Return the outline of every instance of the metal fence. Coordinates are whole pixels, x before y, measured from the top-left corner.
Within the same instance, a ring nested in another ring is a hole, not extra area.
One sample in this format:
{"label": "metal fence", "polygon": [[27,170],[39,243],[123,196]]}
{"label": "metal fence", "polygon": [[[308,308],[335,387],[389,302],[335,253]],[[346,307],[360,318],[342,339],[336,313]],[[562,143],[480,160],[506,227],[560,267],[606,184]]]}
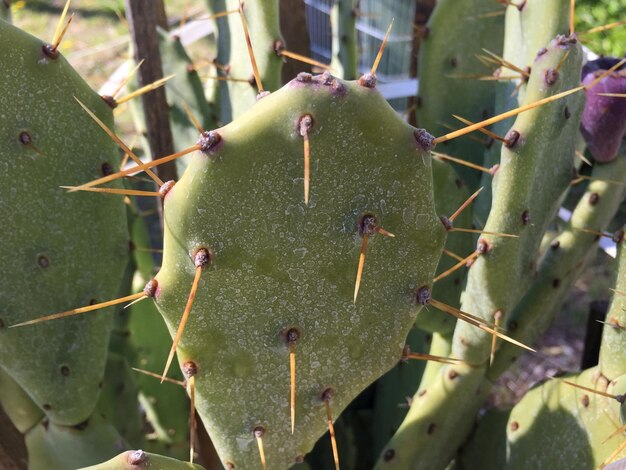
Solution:
{"label": "metal fence", "polygon": [[[397,109],[402,110],[407,100],[397,98],[417,94],[417,81],[409,79],[409,73],[412,45],[412,39],[414,32],[413,24],[415,0],[361,0],[357,21],[359,48],[359,69],[362,74],[370,69],[390,23],[394,18],[394,25],[384,54],[377,72],[377,76],[392,104]],[[313,58],[329,64],[332,56],[332,32],[330,22],[330,12],[335,0],[304,0],[306,7],[307,24],[309,32],[311,49]]]}

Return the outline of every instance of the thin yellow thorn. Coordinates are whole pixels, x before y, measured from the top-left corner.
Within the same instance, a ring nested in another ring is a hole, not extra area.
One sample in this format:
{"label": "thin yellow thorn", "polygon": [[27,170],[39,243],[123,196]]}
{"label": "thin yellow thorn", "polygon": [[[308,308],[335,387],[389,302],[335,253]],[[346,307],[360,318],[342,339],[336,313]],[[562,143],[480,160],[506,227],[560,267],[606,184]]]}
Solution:
{"label": "thin yellow thorn", "polygon": [[497,232],[484,231],[476,229],[472,229],[452,227],[448,230],[451,232],[457,232],[474,233],[490,235],[512,238],[519,238],[519,236],[517,235],[503,233]]}
{"label": "thin yellow thorn", "polygon": [[86,188],[96,186],[121,178],[140,171],[145,171],[145,170],[179,158],[201,148],[197,144],[193,146],[162,158],[138,165],[92,181],[76,187],[71,192],[79,190],[83,190]]}
{"label": "thin yellow thorn", "polygon": [[585,163],[590,166],[592,166],[592,163],[586,158],[582,152],[576,150],[575,155]]}
{"label": "thin yellow thorn", "polygon": [[293,436],[295,429],[295,418],[296,396],[296,355],[295,357],[296,349],[296,340],[289,342],[290,351],[289,355],[290,365],[290,397],[291,431]]}
{"label": "thin yellow thorn", "polygon": [[190,463],[193,463],[194,459],[195,429],[196,431],[195,410],[195,376],[192,375],[188,378],[187,383],[189,391],[190,401]]}
{"label": "thin yellow thorn", "polygon": [[169,80],[175,76],[175,74],[173,74],[155,81],[147,85],[142,87],[135,91],[123,97],[116,100],[118,105],[124,103],[144,94],[152,91],[162,86]]}
{"label": "thin yellow thorn", "polygon": [[259,426],[254,429],[253,433],[256,439],[260,457],[261,462],[263,470],[267,470],[266,458],[264,450],[263,439],[262,439],[265,432],[265,428]]}
{"label": "thin yellow thorn", "polygon": [[619,453],[626,448],[626,438],[605,461],[600,465],[599,469],[601,469],[605,468],[608,464],[612,462]]}
{"label": "thin yellow thorn", "polygon": [[598,93],[599,96],[613,97],[626,98],[626,93]]}
{"label": "thin yellow thorn", "polygon": [[570,50],[568,50],[564,55],[563,57],[557,65],[554,70],[554,73],[558,73],[558,72],[568,57],[570,53]]}
{"label": "thin yellow thorn", "polygon": [[507,76],[499,75],[497,76],[487,76],[479,77],[478,80],[485,81],[505,81],[518,80],[523,78],[524,77],[515,75]]}
{"label": "thin yellow thorn", "polygon": [[[135,163],[139,164],[143,163],[132,151],[106,124],[102,121],[85,105],[81,101],[74,97],[78,103],[89,115],[107,134],[124,152],[132,158]],[[152,171],[147,168],[146,172],[159,187],[165,183]]]}
{"label": "thin yellow thorn", "polygon": [[217,13],[207,17],[193,20],[194,22],[199,21],[204,21],[211,20],[226,16],[232,14],[239,13],[239,9],[232,9],[234,10],[230,10]]}
{"label": "thin yellow thorn", "polygon": [[[466,137],[481,144],[482,145],[487,145],[488,141],[485,139],[481,139],[471,134],[470,134],[466,136]],[[456,128],[448,124],[440,122],[437,123],[448,129],[452,130],[456,130]]]}
{"label": "thin yellow thorn", "polygon": [[196,128],[200,134],[204,133],[205,131],[200,124],[196,117],[195,117],[185,101],[184,102],[183,100],[182,105],[187,116]]}
{"label": "thin yellow thorn", "polygon": [[393,238],[395,238],[395,234],[392,233],[378,226],[374,226],[373,229],[376,233],[378,233],[386,237]]}
{"label": "thin yellow thorn", "polygon": [[56,51],[59,47],[74,17],[74,13],[71,14],[67,22],[61,32],[59,36],[53,44],[51,49],[52,51]]}
{"label": "thin yellow thorn", "polygon": [[[490,355],[490,366],[492,366],[495,358],[495,354],[497,341],[497,336],[494,334],[492,337]],[[494,325],[493,329],[497,332],[499,328],[502,316],[502,312],[498,309],[494,314]]]}
{"label": "thin yellow thorn", "polygon": [[[428,302],[433,304],[437,308],[445,312],[457,317],[462,316],[468,319],[473,323],[484,325],[489,327],[493,327],[493,325],[479,317],[470,314],[462,311],[446,304],[440,302],[431,298]],[[451,311],[445,310],[450,309]]]}
{"label": "thin yellow thorn", "polygon": [[179,29],[182,29],[186,23],[188,18],[188,10],[189,6],[187,0],[185,0],[184,4],[183,5],[183,13],[181,17],[181,19],[179,23]]}
{"label": "thin yellow thorn", "polygon": [[[493,139],[499,141],[503,143],[506,143],[506,139],[485,128],[482,128],[477,130],[487,135]],[[454,114],[452,116],[467,125],[470,125],[475,123],[471,121]]]}
{"label": "thin yellow thorn", "polygon": [[338,451],[335,433],[332,415],[330,407],[330,401],[334,392],[332,389],[328,389],[322,394],[322,398],[325,404],[327,419],[333,454],[334,461],[336,470],[340,470]]}
{"label": "thin yellow thorn", "polygon": [[477,250],[471,254],[466,257],[467,258],[462,259],[456,264],[452,267],[437,276],[433,279],[433,283],[437,282],[442,279],[450,275],[455,272],[462,267],[467,265],[468,262],[477,258],[480,254]]}
{"label": "thin yellow thorn", "polygon": [[9,326],[9,328],[13,328],[25,326],[66,317],[89,312],[105,308],[111,306],[135,300],[144,297],[148,298],[143,291],[138,293],[112,300],[70,310],[63,312],[50,315]]}
{"label": "thin yellow thorn", "polygon": [[308,205],[310,192],[310,149],[309,132],[313,124],[313,118],[307,114],[300,119],[299,130],[300,134],[303,138],[304,151],[303,149],[304,159],[303,165],[304,167],[304,199],[305,205]]}
{"label": "thin yellow thorn", "polygon": [[455,74],[451,75],[446,75],[446,78],[457,79],[472,79],[484,81],[503,81],[518,80],[523,78],[522,76],[514,75],[507,76],[499,75],[470,74]]}
{"label": "thin yellow thorn", "polygon": [[495,61],[487,56],[485,56],[481,54],[475,54],[475,56],[482,64],[484,66],[491,69],[492,65],[496,62]]}
{"label": "thin yellow thorn", "polygon": [[144,63],[145,59],[142,59],[127,75],[118,86],[118,87],[111,95],[111,97],[115,99],[120,92],[125,87],[141,66]]}
{"label": "thin yellow thorn", "polygon": [[505,10],[497,10],[499,11],[495,11],[484,13],[479,15],[473,16],[466,18],[469,20],[480,19],[506,15],[505,14]]}
{"label": "thin yellow thorn", "polygon": [[622,20],[615,22],[605,25],[597,27],[595,27],[587,31],[582,33],[581,36],[598,32],[602,32],[610,29],[624,25],[626,25],[626,20]]}
{"label": "thin yellow thorn", "polygon": [[515,87],[510,96],[511,98],[515,96],[519,91],[524,84],[523,80],[522,82],[518,83],[519,84]]}
{"label": "thin yellow thorn", "polygon": [[125,29],[128,30],[130,29],[128,25],[128,23],[120,7],[119,7],[115,9],[115,13],[120,22],[121,23],[122,23]]}
{"label": "thin yellow thorn", "polygon": [[243,9],[243,4],[244,3],[240,2],[239,7],[239,13],[245,38],[254,76],[258,91],[260,94],[264,91],[257,65],[255,58],[251,40],[248,29],[247,21],[246,21]]}
{"label": "thin yellow thorn", "polygon": [[575,0],[570,0],[570,10],[569,25],[570,35],[574,34],[575,32]]}
{"label": "thin yellow thorn", "polygon": [[191,311],[196,294],[198,286],[203,269],[210,261],[210,254],[206,249],[202,248],[196,254],[194,258],[195,270],[195,275],[185,308],[182,315],[175,337],[172,344],[162,377],[164,378],[167,374],[172,361],[176,352],[176,349],[183,333]]}
{"label": "thin yellow thorn", "polygon": [[58,45],[60,43],[60,39],[61,33],[70,4],[72,0],[67,0],[63,10],[56,27],[55,32],[51,44],[53,45],[53,49],[57,49],[54,45]]}
{"label": "thin yellow thorn", "polygon": [[125,309],[126,309],[137,303],[138,303],[148,298],[149,297],[143,296],[145,297],[140,297],[137,299],[129,303],[122,308]]}
{"label": "thin yellow thorn", "polygon": [[608,76],[613,72],[619,68],[625,63],[626,63],[626,58],[624,58],[617,63],[609,69],[604,72],[595,79],[594,80],[594,81],[587,85],[583,87],[587,90],[591,89],[601,81]]}
{"label": "thin yellow thorn", "polygon": [[484,188],[483,186],[476,191],[448,218],[451,222],[455,220],[476,198]]}
{"label": "thin yellow thorn", "polygon": [[483,321],[478,318],[460,310],[438,301],[434,299],[430,299],[430,303],[436,308],[452,315],[477,327],[486,332],[496,336],[506,341],[525,349],[536,353],[536,351],[520,342],[489,327],[484,324]]}
{"label": "thin yellow thorn", "polygon": [[517,72],[526,77],[530,77],[530,73],[527,71],[517,66],[501,57],[490,51],[484,48],[481,49],[495,60],[496,62],[505,67]]}
{"label": "thin yellow thorn", "polygon": [[114,188],[90,187],[81,189],[76,186],[60,186],[60,188],[71,190],[70,192],[81,191],[104,193],[111,194],[131,196],[142,196],[157,197],[161,197],[161,193],[154,191],[146,191],[129,189],[121,188],[122,189]]}
{"label": "thin yellow thorn", "polygon": [[[161,379],[161,375],[153,372],[138,368],[132,367],[132,370],[155,378],[160,380]],[[182,381],[177,380],[167,377],[166,376],[165,381],[166,382],[178,385],[184,387],[185,383]]]}
{"label": "thin yellow thorn", "polygon": [[301,62],[316,66],[322,69],[327,70],[332,70],[330,65],[318,61],[300,54],[295,53],[284,49],[280,49],[278,53],[279,56],[283,56]]}
{"label": "thin yellow thorn", "polygon": [[369,238],[368,234],[364,233],[362,237],[362,242],[357,271],[354,292],[353,303],[355,303],[359,292],[363,270],[365,259],[368,243],[368,238]]}
{"label": "thin yellow thorn", "polygon": [[442,160],[446,160],[474,169],[493,175],[493,171],[487,168],[452,156],[435,151],[431,151],[432,155]]}
{"label": "thin yellow thorn", "polygon": [[462,261],[463,259],[462,257],[444,248],[443,251],[444,254],[457,260],[458,261]]}
{"label": "thin yellow thorn", "polygon": [[372,66],[370,74],[373,76],[375,76],[378,67],[388,40],[391,32],[394,21],[393,17],[388,28],[386,34],[380,47],[374,62]]}
{"label": "thin yellow thorn", "polygon": [[549,103],[557,100],[582,90],[586,87],[580,86],[575,88],[537,101],[517,108],[477,123],[451,133],[439,137],[434,140],[435,145],[436,144],[453,139],[503,120],[521,113]]}
{"label": "thin yellow thorn", "polygon": [[584,228],[571,227],[574,229],[572,230],[574,230],[583,232],[596,235],[602,237],[608,238],[612,238],[611,234],[595,230]]}
{"label": "thin yellow thorn", "polygon": [[624,425],[617,429],[609,436],[601,443],[604,444],[616,436],[625,432],[626,432],[626,424],[624,424]]}
{"label": "thin yellow thorn", "polygon": [[617,401],[618,397],[617,396],[609,393],[597,390],[587,387],[562,379],[560,379],[562,382],[574,387],[580,389],[587,391],[591,393],[603,396],[609,398],[616,399]]}
{"label": "thin yellow thorn", "polygon": [[134,249],[137,251],[144,252],[159,253],[163,253],[163,249],[148,248],[142,247],[135,247]]}
{"label": "thin yellow thorn", "polygon": [[457,359],[420,353],[410,353],[404,357],[408,359],[422,360],[431,361],[449,364],[455,365],[464,363],[464,361]]}
{"label": "thin yellow thorn", "polygon": [[626,292],[619,290],[611,288],[608,289],[617,294],[621,296],[626,296]]}
{"label": "thin yellow thorn", "polygon": [[577,174],[577,179],[581,179],[595,181],[600,181],[612,184],[621,185],[625,185],[626,183],[626,182],[621,181],[602,178],[598,178],[590,176]]}
{"label": "thin yellow thorn", "polygon": [[207,76],[202,78],[205,78],[203,79],[210,80],[208,79],[223,81],[228,81],[245,83],[249,83],[250,82],[246,79],[238,78],[234,78],[227,76]]}
{"label": "thin yellow thorn", "polygon": [[[120,168],[124,168],[127,163],[130,156],[129,154],[125,152],[122,160],[120,164]],[[138,136],[139,135],[135,134],[132,141],[131,142],[128,147],[131,149],[135,146]]]}

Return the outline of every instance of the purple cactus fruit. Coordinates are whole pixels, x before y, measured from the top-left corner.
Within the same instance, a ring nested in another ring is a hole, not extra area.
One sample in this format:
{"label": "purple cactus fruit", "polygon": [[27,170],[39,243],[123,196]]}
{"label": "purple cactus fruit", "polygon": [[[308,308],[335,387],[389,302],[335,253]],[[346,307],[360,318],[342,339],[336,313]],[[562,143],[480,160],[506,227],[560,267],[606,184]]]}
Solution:
{"label": "purple cactus fruit", "polygon": [[[602,94],[613,93],[626,94],[626,67],[622,66],[603,79],[591,89],[586,91],[586,103],[582,119],[581,130],[590,151],[597,162],[609,162],[615,158],[619,150],[620,145],[626,131],[626,98],[605,96]],[[617,63],[621,59],[605,58],[589,62],[583,69],[583,84],[588,85],[603,73]]]}

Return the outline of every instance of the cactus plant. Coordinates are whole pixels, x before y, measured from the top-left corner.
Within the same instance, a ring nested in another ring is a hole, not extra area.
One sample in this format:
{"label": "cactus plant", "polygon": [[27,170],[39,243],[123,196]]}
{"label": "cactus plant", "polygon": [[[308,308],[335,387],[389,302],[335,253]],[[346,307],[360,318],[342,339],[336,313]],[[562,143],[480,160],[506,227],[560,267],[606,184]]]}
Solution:
{"label": "cactus plant", "polygon": [[[281,63],[287,53],[279,30],[278,1],[208,1],[217,22],[218,74],[235,79],[222,84],[219,99],[210,104],[180,40],[161,30],[161,53],[166,73],[177,70],[167,87],[172,121],[178,125],[174,153],[143,164],[114,133],[110,98],[95,95],[58,52],[62,27],[49,45],[0,20],[0,40],[12,46],[0,58],[5,86],[0,124],[3,135],[0,213],[10,229],[0,250],[4,267],[0,291],[0,403],[26,440],[31,468],[198,468],[192,461],[206,458],[205,426],[224,468],[447,468],[454,459],[458,468],[520,468],[531,460],[537,468],[605,465],[625,454],[623,440],[625,383],[623,332],[624,266],[623,231],[606,232],[624,225],[618,214],[626,193],[622,126],[593,118],[605,104],[618,119],[622,114],[620,63],[603,60],[581,75],[582,50],[569,17],[570,2],[439,1],[421,44],[419,121],[427,130],[413,128],[378,94],[376,73],[389,31],[370,72],[356,79],[357,2],[337,1],[334,6],[334,65],[344,78],[303,73],[280,87]],[[474,426],[494,382],[548,327],[575,282],[589,266],[600,238],[609,236],[619,248],[620,275],[606,322],[598,366],[538,385],[510,410],[490,411]],[[140,196],[156,197],[163,206],[163,252],[160,267],[148,250],[162,227],[146,227],[135,208]],[[163,183],[149,168],[185,156],[179,181]],[[480,60],[497,67],[494,83],[468,81],[466,74],[490,74],[474,56],[487,48]],[[137,164],[117,173],[118,157],[108,133]],[[596,161],[590,170],[578,167],[583,135]],[[457,139],[473,130],[489,132],[490,145]],[[143,170],[159,185],[117,182]],[[575,209],[565,225],[555,216],[564,201]],[[79,316],[116,297],[117,309]],[[446,130],[454,113],[469,127],[458,131]],[[132,365],[178,385],[130,371]],[[191,464],[182,463],[189,440]]]}

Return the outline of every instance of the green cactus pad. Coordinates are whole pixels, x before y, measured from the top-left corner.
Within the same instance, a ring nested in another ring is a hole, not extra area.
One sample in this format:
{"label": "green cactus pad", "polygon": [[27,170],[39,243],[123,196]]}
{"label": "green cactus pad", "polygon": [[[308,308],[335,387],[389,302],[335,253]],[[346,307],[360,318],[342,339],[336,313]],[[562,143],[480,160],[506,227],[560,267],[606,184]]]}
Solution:
{"label": "green cactus pad", "polygon": [[59,426],[54,424],[45,418],[35,427],[26,434],[25,439],[29,457],[29,470],[73,470],[109,459],[128,447],[112,425],[96,413],[91,418],[73,427]]}
{"label": "green cactus pad", "polygon": [[140,450],[131,450],[123,453],[104,463],[84,468],[83,470],[171,470],[203,470],[202,466],[187,462],[182,462],[175,459],[155,454],[144,452]]}
{"label": "green cactus pad", "polygon": [[[612,162],[595,165],[592,175],[595,180],[591,182],[576,207],[568,224],[556,238],[549,244],[532,284],[516,307],[512,310],[508,324],[508,328],[515,339],[526,344],[534,344],[547,329],[556,315],[571,287],[594,258],[598,244],[597,235],[580,230],[605,230],[623,202],[626,191],[626,186],[614,184],[611,180],[626,180],[626,158],[620,157]],[[509,343],[501,343],[495,362],[489,370],[488,375],[493,380],[503,373],[520,354],[520,348]],[[608,363],[623,363],[624,359],[623,354],[616,354],[612,352],[626,350],[624,343],[604,357],[609,371],[604,374],[612,378],[626,372],[626,368],[620,366],[615,370]],[[606,351],[610,350],[610,338],[604,345]],[[613,329],[608,328],[606,334],[611,338]],[[616,305],[620,303],[620,296],[615,296]],[[623,317],[619,312],[620,304],[615,312]],[[615,334],[620,335],[618,327]]]}
{"label": "green cactus pad", "polygon": [[16,428],[22,433],[26,432],[34,426],[43,418],[44,414],[42,410],[33,402],[25,391],[4,371],[0,367],[0,405]]}
{"label": "green cactus pad", "polygon": [[96,194],[69,194],[58,186],[78,184],[98,177],[115,169],[119,160],[115,145],[85,113],[74,99],[78,98],[110,125],[112,118],[110,109],[77,74],[62,56],[53,59],[44,53],[45,43],[4,22],[0,22],[0,41],[6,45],[0,61],[0,74],[3,85],[0,119],[0,215],[4,226],[0,257],[0,329],[0,363],[56,424],[74,425],[87,419],[94,408],[102,379],[113,318],[106,313],[65,319],[13,329],[8,326],[97,301],[115,298],[128,256],[128,239],[125,209],[121,196],[106,197]]}
{"label": "green cactus pad", "polygon": [[[496,89],[493,82],[478,80],[470,76],[490,75],[491,71],[476,58],[477,54],[484,54],[483,47],[501,56],[504,31],[502,16],[484,16],[494,10],[493,0],[438,0],[420,44],[419,63],[419,100],[416,112],[418,124],[438,136],[449,132],[450,127],[460,128],[466,125],[453,118],[453,113],[476,123],[493,115]],[[437,150],[482,165],[485,145],[466,136],[440,145]],[[480,173],[470,168],[454,166],[458,173],[470,187],[477,187],[480,180]],[[486,141],[486,136],[477,136]]]}
{"label": "green cactus pad", "polygon": [[[507,469],[548,468],[560,468],[597,469],[623,441],[625,436],[618,434],[608,439],[620,426],[620,405],[616,400],[581,390],[555,378],[531,390],[525,396],[512,410],[507,427]],[[608,380],[598,374],[598,368],[592,368],[577,375],[561,377],[564,379],[586,387],[611,393],[611,386],[607,390]],[[613,460],[626,456],[626,450],[622,450]]]}
{"label": "green cactus pad", "polygon": [[[615,286],[615,291],[611,305],[606,317],[606,323],[603,328],[602,342],[599,361],[601,371],[608,378],[613,379],[619,376],[626,374],[626,250],[624,247],[624,241],[622,240],[619,245],[618,265],[617,280]],[[626,160],[621,156],[616,160]]]}
{"label": "green cactus pad", "polygon": [[[201,247],[209,251],[209,263],[203,271],[187,327],[178,348],[179,362],[193,361],[197,366],[197,407],[225,465],[231,463],[239,468],[256,468],[260,464],[253,429],[263,427],[268,466],[285,469],[310,450],[327,425],[322,393],[332,388],[331,410],[336,417],[361,390],[396,364],[419,308],[415,301],[416,288],[430,285],[446,234],[434,208],[430,157],[424,147],[431,136],[404,123],[377,91],[352,82],[342,82],[327,74],[313,78],[305,74],[261,101],[240,119],[205,137],[207,154],[197,153],[183,177],[165,198],[165,253],[155,300],[172,333],[176,332],[194,277],[194,256]],[[395,239],[371,234],[359,296],[355,305],[353,295],[362,237],[359,228],[367,214],[375,217],[378,224],[395,235]],[[289,404],[289,350],[285,336],[290,329],[297,331],[297,405],[295,435],[291,436]],[[311,198],[308,206],[303,203],[303,141],[300,120],[307,115],[311,117]]]}

